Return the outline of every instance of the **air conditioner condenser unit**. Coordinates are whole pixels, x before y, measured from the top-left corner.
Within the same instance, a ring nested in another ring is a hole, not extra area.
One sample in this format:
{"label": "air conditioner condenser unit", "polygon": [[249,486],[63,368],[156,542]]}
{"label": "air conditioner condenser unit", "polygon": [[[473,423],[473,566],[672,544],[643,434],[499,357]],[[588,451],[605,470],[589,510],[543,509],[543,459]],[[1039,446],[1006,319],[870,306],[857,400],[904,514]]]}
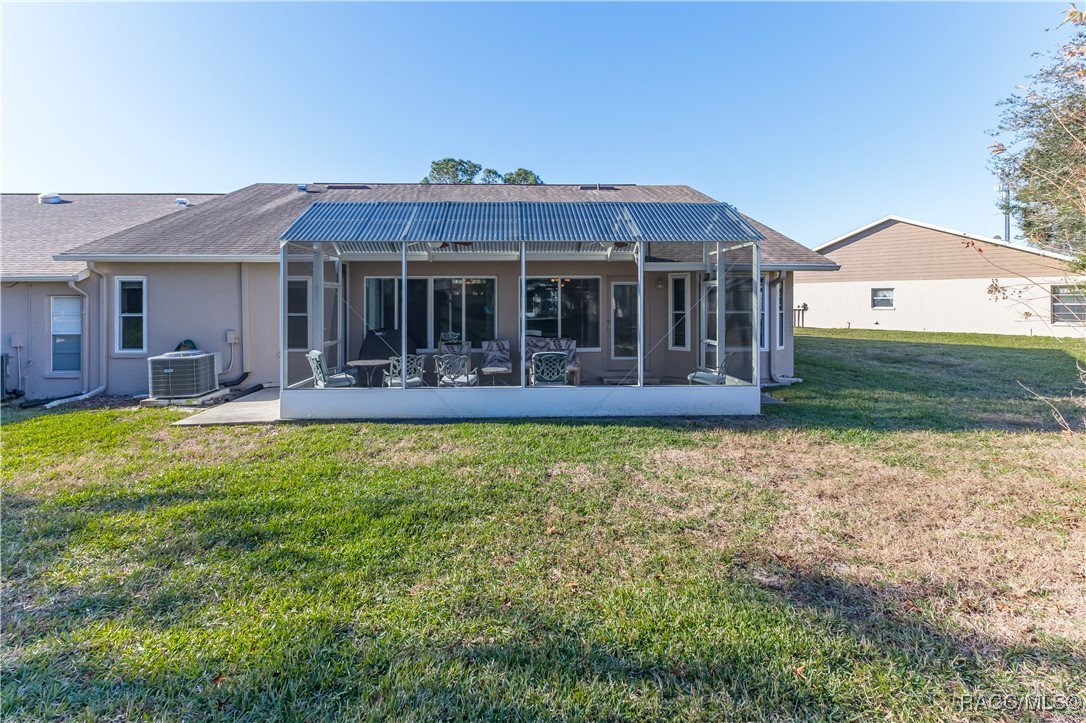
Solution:
{"label": "air conditioner condenser unit", "polygon": [[152,398],[179,398],[200,396],[218,390],[216,355],[198,350],[185,350],[172,352],[149,358],[149,393]]}

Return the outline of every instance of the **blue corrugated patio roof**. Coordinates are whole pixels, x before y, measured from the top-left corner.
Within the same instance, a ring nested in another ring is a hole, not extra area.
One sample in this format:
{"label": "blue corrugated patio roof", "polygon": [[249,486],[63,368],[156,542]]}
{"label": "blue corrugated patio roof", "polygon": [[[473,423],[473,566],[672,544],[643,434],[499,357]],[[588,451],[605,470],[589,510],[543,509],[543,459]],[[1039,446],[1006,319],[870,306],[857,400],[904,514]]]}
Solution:
{"label": "blue corrugated patio roof", "polygon": [[723,203],[605,202],[314,202],[280,237],[281,241],[312,242],[547,242],[700,242],[704,243],[760,241],[765,238],[730,205]]}

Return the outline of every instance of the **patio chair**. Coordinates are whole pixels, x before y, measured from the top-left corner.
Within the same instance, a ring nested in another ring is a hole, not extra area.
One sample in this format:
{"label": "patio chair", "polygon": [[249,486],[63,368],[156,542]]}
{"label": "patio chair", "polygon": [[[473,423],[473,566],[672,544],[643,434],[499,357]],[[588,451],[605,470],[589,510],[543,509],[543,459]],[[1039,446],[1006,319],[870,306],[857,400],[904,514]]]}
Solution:
{"label": "patio chair", "polygon": [[389,370],[384,372],[383,382],[384,386],[400,388],[402,384],[402,366],[401,359],[406,359],[406,384],[407,388],[425,386],[423,378],[425,370],[425,356],[408,354],[403,357],[395,356],[389,358],[390,364]]}
{"label": "patio chair", "polygon": [[311,367],[315,388],[338,388],[354,386],[357,379],[351,374],[337,372],[337,370],[326,371],[322,352],[314,349],[305,355]]}
{"label": "patio chair", "polygon": [[471,342],[446,342],[442,341],[439,346],[439,354],[445,355],[447,354],[466,355],[470,356],[471,352]]}
{"label": "patio chair", "polygon": [[436,368],[438,387],[455,387],[474,386],[478,384],[478,377],[477,370],[470,368],[470,359],[469,355],[453,354],[443,354],[434,356]]}
{"label": "patio chair", "polygon": [[688,384],[723,385],[727,384],[727,373],[728,361],[731,355],[730,352],[724,354],[719,366],[714,368],[699,368],[687,376]]}
{"label": "patio chair", "polygon": [[483,340],[483,353],[480,371],[483,376],[492,376],[492,384],[496,385],[498,375],[511,374],[513,370],[511,358],[511,348],[510,341],[506,339]]}
{"label": "patio chair", "polygon": [[566,386],[567,375],[568,357],[566,352],[545,351],[536,353],[532,356],[530,382],[531,386]]}
{"label": "patio chair", "polygon": [[439,343],[460,343],[461,337],[460,332],[441,332],[439,335]]}

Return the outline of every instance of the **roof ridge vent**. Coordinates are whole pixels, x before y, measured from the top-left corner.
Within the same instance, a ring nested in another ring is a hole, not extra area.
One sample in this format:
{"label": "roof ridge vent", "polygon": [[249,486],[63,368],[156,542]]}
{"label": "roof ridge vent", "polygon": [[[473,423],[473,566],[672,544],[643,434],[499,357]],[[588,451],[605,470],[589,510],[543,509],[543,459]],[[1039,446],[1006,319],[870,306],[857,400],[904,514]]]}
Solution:
{"label": "roof ridge vent", "polygon": [[57,192],[42,192],[37,197],[37,202],[40,204],[59,204],[64,202],[62,198]]}
{"label": "roof ridge vent", "polygon": [[369,190],[371,186],[364,184],[328,184],[326,189],[333,190]]}
{"label": "roof ridge vent", "polygon": [[604,185],[598,183],[594,184],[579,185],[579,190],[584,191],[616,191],[619,189],[614,185]]}

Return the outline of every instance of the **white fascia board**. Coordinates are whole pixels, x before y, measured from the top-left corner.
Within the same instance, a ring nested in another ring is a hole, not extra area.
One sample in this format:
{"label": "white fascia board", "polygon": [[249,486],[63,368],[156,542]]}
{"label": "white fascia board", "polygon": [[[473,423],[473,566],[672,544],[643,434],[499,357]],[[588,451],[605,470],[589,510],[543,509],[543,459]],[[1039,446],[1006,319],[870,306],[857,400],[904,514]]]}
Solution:
{"label": "white fascia board", "polygon": [[79,282],[84,280],[89,277],[89,270],[85,269],[73,274],[0,274],[0,281],[9,282],[42,283],[53,283],[55,282],[66,283],[70,281]]}
{"label": "white fascia board", "polygon": [[1066,262],[1074,261],[1071,257],[1051,252],[1010,243],[1004,240],[989,238],[966,232],[894,215],[888,215],[845,234],[814,248],[817,253],[832,246],[869,230],[879,225],[890,221],[907,224],[972,240],[1038,255]]}
{"label": "white fascia board", "polygon": [[699,271],[705,271],[707,265],[703,262],[645,262],[645,271],[672,271],[676,272]]}
{"label": "white fascia board", "polygon": [[239,262],[256,263],[277,263],[279,259],[277,255],[193,255],[171,254],[149,254],[137,255],[115,254],[75,255],[59,254],[53,257],[57,261],[73,260],[103,262],[147,263],[235,263]]}

